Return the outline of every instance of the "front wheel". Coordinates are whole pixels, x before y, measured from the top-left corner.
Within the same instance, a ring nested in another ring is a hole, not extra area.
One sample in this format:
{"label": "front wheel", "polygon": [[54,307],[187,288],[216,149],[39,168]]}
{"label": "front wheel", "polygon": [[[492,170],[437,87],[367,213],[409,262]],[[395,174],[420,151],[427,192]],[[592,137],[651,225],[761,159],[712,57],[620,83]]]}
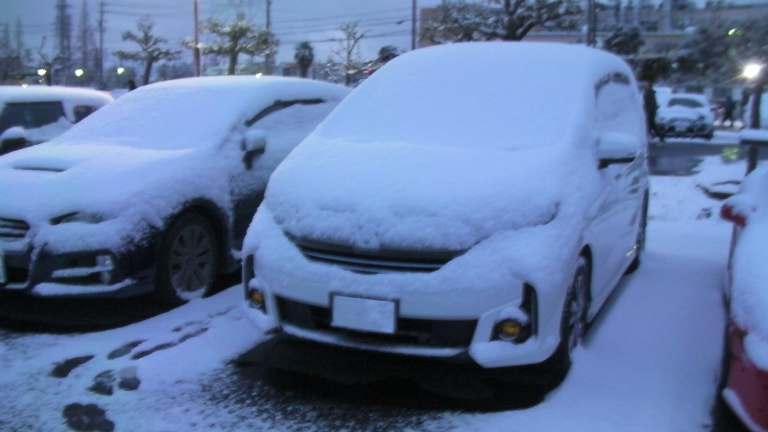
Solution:
{"label": "front wheel", "polygon": [[215,280],[218,268],[219,257],[217,246],[217,236],[209,221],[201,215],[192,213],[182,215],[175,220],[167,230],[161,244],[157,262],[157,283],[156,296],[162,301],[169,304],[179,305],[194,299],[200,298],[209,292]]}
{"label": "front wheel", "polygon": [[590,280],[590,269],[587,257],[581,256],[578,259],[574,276],[565,298],[561,322],[561,342],[549,362],[552,367],[564,373],[570,368],[572,353],[581,343],[586,332],[588,324],[588,315]]}

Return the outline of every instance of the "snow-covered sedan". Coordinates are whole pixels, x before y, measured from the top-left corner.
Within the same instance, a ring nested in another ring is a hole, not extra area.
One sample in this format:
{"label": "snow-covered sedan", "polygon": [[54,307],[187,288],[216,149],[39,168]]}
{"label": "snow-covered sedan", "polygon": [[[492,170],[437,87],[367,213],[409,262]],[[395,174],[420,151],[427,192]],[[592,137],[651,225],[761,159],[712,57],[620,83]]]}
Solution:
{"label": "snow-covered sedan", "polygon": [[272,176],[265,199],[249,229],[244,247],[243,279],[248,313],[264,331],[280,330],[286,334],[323,343],[369,350],[473,361],[487,369],[544,362],[566,367],[586,328],[622,276],[637,267],[644,242],[648,188],[644,115],[632,71],[622,59],[605,52],[577,45],[490,42],[447,45],[416,50],[394,59],[361,85],[281,164]]}
{"label": "snow-covered sedan", "polygon": [[673,93],[660,97],[660,106],[657,113],[656,120],[657,127],[665,137],[702,138],[709,140],[714,136],[714,116],[710,107],[710,103],[704,95],[688,93]]}
{"label": "snow-covered sedan", "polygon": [[73,125],[113,100],[112,96],[100,91],[89,89],[52,86],[0,86],[0,155],[14,150],[50,140],[69,129]]}
{"label": "snow-covered sedan", "polygon": [[[721,216],[735,225],[728,269],[729,273],[727,294],[729,305],[728,343],[730,354],[730,363],[726,387],[723,391],[723,397],[733,411],[752,432],[768,432],[768,273],[766,247],[768,240],[768,167],[762,166],[749,174],[741,186],[739,192],[726,200],[721,210]],[[766,132],[761,130],[763,140],[768,139]]]}
{"label": "snow-covered sedan", "polygon": [[0,159],[0,290],[12,290],[35,296],[100,296],[121,297],[154,291],[158,297],[171,303],[178,303],[205,295],[218,273],[237,270],[242,239],[262,196],[271,172],[305,136],[306,137],[349,92],[345,87],[314,81],[288,78],[212,77],[169,81],[142,87],[99,110],[52,141],[5,155]]}

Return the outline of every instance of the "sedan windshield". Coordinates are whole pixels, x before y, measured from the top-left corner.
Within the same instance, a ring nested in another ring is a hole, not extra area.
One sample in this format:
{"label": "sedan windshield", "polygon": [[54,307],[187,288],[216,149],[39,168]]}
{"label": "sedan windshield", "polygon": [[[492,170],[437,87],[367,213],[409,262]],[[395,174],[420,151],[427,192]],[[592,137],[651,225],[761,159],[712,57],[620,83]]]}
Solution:
{"label": "sedan windshield", "polygon": [[68,143],[78,143],[120,145],[148,149],[182,149],[217,146],[242,118],[243,106],[249,102],[246,95],[250,92],[230,86],[222,88],[211,86],[192,87],[179,85],[167,86],[153,86],[133,91],[101,109],[79,123],[61,137]]}

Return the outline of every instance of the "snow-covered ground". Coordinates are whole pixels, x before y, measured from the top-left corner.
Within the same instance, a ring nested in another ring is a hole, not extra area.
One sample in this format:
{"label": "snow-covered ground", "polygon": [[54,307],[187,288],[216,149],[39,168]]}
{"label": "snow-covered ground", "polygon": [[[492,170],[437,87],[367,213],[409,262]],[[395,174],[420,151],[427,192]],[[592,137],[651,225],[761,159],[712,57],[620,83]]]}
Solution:
{"label": "snow-covered ground", "polygon": [[[627,278],[594,324],[583,347],[575,353],[575,364],[564,382],[540,404],[529,409],[480,414],[440,410],[409,426],[407,430],[506,431],[610,431],[677,432],[710,430],[710,410],[715,397],[724,339],[725,314],[722,293],[731,226],[717,217],[720,203],[707,197],[698,186],[743,178],[744,162],[726,163],[711,157],[701,164],[701,173],[691,177],[652,177],[647,250],[639,271]],[[302,410],[302,423],[287,420],[293,414],[265,412],[270,400],[250,400],[238,403],[223,402],[207,392],[227,368],[226,363],[265,339],[241,314],[242,292],[238,285],[207,299],[195,301],[170,312],[120,329],[86,334],[21,334],[0,329],[0,431],[68,431],[79,423],[86,430],[145,431],[207,431],[378,430],[370,423],[323,423],[324,413],[308,405],[292,407],[281,404],[283,410]],[[87,429],[87,422],[95,418],[102,423]]]}

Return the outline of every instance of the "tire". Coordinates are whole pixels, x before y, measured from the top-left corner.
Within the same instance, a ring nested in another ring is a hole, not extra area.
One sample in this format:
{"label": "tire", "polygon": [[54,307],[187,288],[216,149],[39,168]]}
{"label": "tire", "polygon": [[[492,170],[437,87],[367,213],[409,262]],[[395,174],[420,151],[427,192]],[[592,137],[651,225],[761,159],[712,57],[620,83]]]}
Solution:
{"label": "tire", "polygon": [[624,275],[633,274],[639,267],[641,263],[641,256],[645,249],[647,220],[648,204],[648,192],[646,192],[643,203],[642,211],[640,217],[638,233],[635,241],[634,250],[635,252],[633,260],[627,268]]}
{"label": "tire", "polygon": [[218,238],[209,221],[202,215],[195,213],[186,213],[178,217],[168,228],[163,237],[158,254],[156,276],[157,287],[155,293],[157,298],[164,303],[172,305],[179,305],[204,296],[209,292],[215,281],[219,266]]}
{"label": "tire", "polygon": [[590,266],[586,257],[580,255],[578,259],[573,279],[566,295],[562,314],[560,335],[561,339],[558,348],[548,362],[549,367],[560,373],[565,374],[570,369],[572,353],[581,343],[588,327],[588,319],[590,280]]}

